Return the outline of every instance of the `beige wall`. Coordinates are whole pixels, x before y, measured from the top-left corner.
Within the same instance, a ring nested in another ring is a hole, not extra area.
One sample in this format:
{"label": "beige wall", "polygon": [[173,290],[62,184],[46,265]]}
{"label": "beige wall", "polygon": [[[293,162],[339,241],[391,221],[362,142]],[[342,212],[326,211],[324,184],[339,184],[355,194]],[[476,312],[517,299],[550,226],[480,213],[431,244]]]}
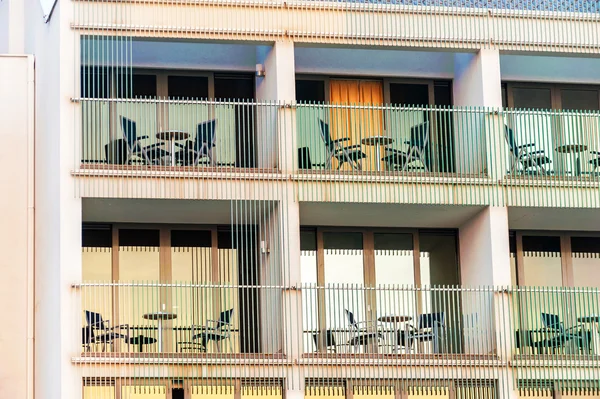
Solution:
{"label": "beige wall", "polygon": [[74,195],[74,183],[71,173],[74,167],[74,127],[78,125],[76,107],[70,100],[75,94],[75,75],[77,54],[74,33],[71,27],[73,2],[59,1],[49,22],[44,22],[39,0],[24,0],[26,11],[26,52],[35,55],[35,224],[35,377],[34,386],[36,399],[55,398],[78,399],[82,394],[81,384],[75,383],[79,372],[71,361],[71,357],[81,346],[80,314],[74,314],[79,295],[70,286],[81,279],[81,200]]}
{"label": "beige wall", "polygon": [[0,205],[3,228],[0,233],[0,267],[3,277],[0,281],[0,301],[3,305],[3,314],[4,326],[0,331],[0,398],[28,398],[32,395],[33,317],[33,166],[33,87],[33,58],[24,56],[0,56],[0,143],[0,185],[3,189],[4,195],[0,196]]}
{"label": "beige wall", "polygon": [[0,54],[24,54],[24,40],[25,26],[24,22],[25,8],[23,0],[2,0],[0,3]]}

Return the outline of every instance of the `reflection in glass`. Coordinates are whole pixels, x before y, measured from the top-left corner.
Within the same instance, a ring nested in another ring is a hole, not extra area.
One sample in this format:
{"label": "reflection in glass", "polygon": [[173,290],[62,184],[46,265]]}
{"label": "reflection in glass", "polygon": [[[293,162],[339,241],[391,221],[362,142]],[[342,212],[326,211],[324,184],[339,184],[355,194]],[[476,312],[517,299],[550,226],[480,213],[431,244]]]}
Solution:
{"label": "reflection in glass", "polygon": [[192,386],[191,391],[191,399],[234,399],[234,386]]}
{"label": "reflection in glass", "polygon": [[275,386],[271,386],[259,387],[255,386],[253,387],[242,387],[241,394],[241,398],[249,398],[258,397],[270,399],[282,399],[282,388]]}
{"label": "reflection in glass", "polygon": [[560,238],[556,236],[523,236],[523,257],[524,285],[529,286],[552,286],[556,287],[562,285],[561,257]]}
{"label": "reflection in glass", "polygon": [[[360,287],[364,287],[362,233],[332,232],[323,233],[325,284],[337,286],[344,284],[347,289],[337,290],[327,290],[325,294],[325,308],[327,324],[327,329],[345,329],[349,326],[346,310],[353,313],[355,320],[359,321],[366,321],[364,290]],[[341,343],[347,340],[341,339]]]}
{"label": "reflection in glass", "polygon": [[174,338],[178,342],[191,342],[192,331],[191,326],[205,326],[207,319],[212,318],[215,295],[218,295],[215,288],[197,286],[203,284],[209,284],[213,282],[211,275],[212,262],[211,249],[211,231],[182,230],[173,230],[171,234],[171,279],[174,284],[178,284],[182,286],[171,289],[171,302],[168,306],[178,317],[172,321]]}
{"label": "reflection in glass", "polygon": [[[156,283],[160,281],[160,239],[158,230],[141,230],[119,229],[119,281],[123,283],[127,282],[138,283]],[[167,308],[167,294],[156,287],[148,287],[134,286],[132,287],[124,287],[119,290],[119,324],[128,324],[131,331],[129,335],[149,337],[155,341],[158,337],[157,322],[142,317],[146,314],[162,311],[173,312],[172,308]],[[144,351],[154,351],[158,350],[158,345],[150,344],[144,347]],[[168,328],[170,321],[163,324]],[[122,346],[127,350],[127,345]]]}
{"label": "reflection in glass", "polygon": [[[303,347],[305,352],[314,352],[317,348],[313,336],[319,330],[318,321],[318,307],[319,301],[317,297],[319,294],[317,290],[313,289],[303,289],[302,294],[303,320]],[[317,261],[316,238],[316,231],[301,231],[300,236],[301,255],[300,259],[301,263],[301,280],[303,285],[307,284],[313,287],[317,285]]]}
{"label": "reflection in glass", "polygon": [[[440,291],[432,290],[423,293],[421,301],[421,314],[440,314],[438,318],[440,322],[437,327],[439,331],[437,345],[431,345],[432,349],[453,352],[462,352],[462,343],[459,338],[461,334],[461,323],[464,319],[466,325],[480,324],[485,325],[489,324],[485,318],[489,313],[486,305],[478,304],[477,307],[469,306],[473,301],[465,300],[461,315],[457,311],[456,301],[460,299],[453,295],[448,295]],[[421,284],[428,286],[438,286],[459,285],[457,242],[455,231],[425,231],[420,233],[419,238],[421,256],[420,261]]]}
{"label": "reflection in glass", "polygon": [[551,90],[548,88],[530,88],[516,87],[512,89],[514,105],[515,108],[522,108],[545,109],[547,110],[552,108],[552,103]]}
{"label": "reflection in glass", "polygon": [[450,395],[448,390],[442,390],[432,389],[429,391],[424,390],[420,392],[416,391],[411,392],[406,396],[410,399],[424,398],[431,399],[449,399]]}
{"label": "reflection in glass", "polygon": [[510,264],[511,282],[511,286],[517,286],[517,273],[516,250],[516,235],[511,233],[509,237]]}
{"label": "reflection in glass", "polygon": [[571,241],[572,259],[574,282],[574,287],[589,287],[600,288],[600,237],[572,237]]}
{"label": "reflection in glass", "polygon": [[371,399],[374,397],[390,399],[395,399],[395,393],[393,387],[385,387],[363,386],[353,386],[353,395],[354,399]]}
{"label": "reflection in glass", "polygon": [[115,386],[105,386],[85,385],[83,388],[83,399],[115,399]]}
{"label": "reflection in glass", "polygon": [[121,399],[166,399],[167,393],[165,386],[145,386],[141,385],[139,386],[123,386],[121,392]]}
{"label": "reflection in glass", "polygon": [[[112,282],[112,234],[110,226],[104,228],[93,226],[84,226],[82,233],[82,281],[87,282]],[[113,300],[112,292],[109,287],[94,286],[92,287],[86,287],[86,294],[83,298],[82,326],[86,326],[85,311],[89,311],[101,314],[103,319],[114,320],[112,308]]]}
{"label": "reflection in glass", "polygon": [[[562,270],[560,237],[554,236],[523,236],[523,262],[524,286],[547,287],[562,287]],[[550,292],[546,293],[527,293],[522,295],[520,299],[521,318],[526,324],[526,330],[537,330],[544,327],[542,320],[542,313],[560,316],[560,321],[564,320],[563,296],[558,293]]]}
{"label": "reflection in glass", "polygon": [[[376,233],[374,237],[375,259],[375,273],[376,283],[380,289],[376,291],[377,311],[377,318],[388,316],[404,316],[415,317],[417,310],[417,298],[414,291],[397,290],[398,286],[414,286],[414,265],[413,238],[412,234]],[[395,331],[404,326],[392,318],[382,324],[389,333],[385,339],[389,338],[388,342],[389,350],[395,350],[394,339]],[[388,285],[393,285],[394,289],[389,289]]]}
{"label": "reflection in glass", "polygon": [[335,398],[342,399],[346,398],[345,391],[342,387],[330,386],[331,382],[328,382],[327,386],[314,386],[306,388],[306,397],[313,399],[322,399]]}

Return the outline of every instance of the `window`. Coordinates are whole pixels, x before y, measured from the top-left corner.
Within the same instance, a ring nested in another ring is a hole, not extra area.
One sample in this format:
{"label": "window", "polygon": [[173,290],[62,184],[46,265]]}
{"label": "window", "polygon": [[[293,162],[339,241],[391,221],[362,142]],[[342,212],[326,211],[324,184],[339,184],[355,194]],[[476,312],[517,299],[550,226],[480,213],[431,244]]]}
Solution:
{"label": "window", "polygon": [[600,110],[599,94],[599,90],[570,89],[561,89],[561,108],[569,110]]}
{"label": "window", "polygon": [[107,98],[111,97],[111,71],[109,68],[101,67],[88,66],[81,68],[81,80],[80,84],[81,88],[81,96],[84,98]]}
{"label": "window", "polygon": [[301,79],[296,81],[296,100],[299,102],[324,102],[326,97],[325,96],[325,82],[322,80],[305,80]]}
{"label": "window", "polygon": [[[113,281],[112,266],[112,230],[110,225],[84,225],[82,232],[82,280],[85,282],[97,282],[101,283]],[[82,295],[82,326],[88,325],[84,311],[90,311],[100,314],[104,319],[113,320],[113,297],[110,287],[99,285],[98,286],[86,287],[86,295]],[[108,387],[101,387],[89,386],[89,391],[94,392],[99,391],[104,392],[108,392]]]}
{"label": "window", "polygon": [[552,109],[552,94],[551,89],[547,88],[521,87],[515,87],[512,89],[513,103],[513,107],[518,108],[551,109]]}
{"label": "window", "polygon": [[591,287],[600,288],[600,237],[571,237],[572,266],[573,268],[573,282],[575,287]]}
{"label": "window", "polygon": [[132,75],[122,75],[117,85],[117,98],[153,98],[157,96],[157,76],[154,74],[143,74],[134,72]]}
{"label": "window", "polygon": [[528,236],[524,235],[522,238],[523,246],[523,262],[524,280],[522,285],[533,286],[562,286],[562,270],[560,237],[556,236]]}
{"label": "window", "polygon": [[209,98],[209,82],[208,77],[200,76],[168,76],[168,96],[171,98],[182,98],[205,99]]}

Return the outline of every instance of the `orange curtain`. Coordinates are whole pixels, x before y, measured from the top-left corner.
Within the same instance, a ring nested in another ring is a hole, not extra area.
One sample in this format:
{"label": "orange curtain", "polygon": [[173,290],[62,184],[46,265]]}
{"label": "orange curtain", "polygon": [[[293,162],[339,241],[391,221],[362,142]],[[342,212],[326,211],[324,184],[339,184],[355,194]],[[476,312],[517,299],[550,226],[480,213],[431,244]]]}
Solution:
{"label": "orange curtain", "polygon": [[[367,137],[383,135],[383,114],[381,110],[366,109],[361,107],[367,105],[379,106],[383,104],[383,91],[382,82],[374,81],[348,80],[330,80],[330,103],[342,105],[346,107],[332,108],[330,116],[330,123],[332,139],[348,138],[351,140],[342,144],[346,146],[362,144],[362,140]],[[378,161],[374,159],[375,150],[372,146],[363,145],[362,150],[367,155],[367,159],[363,161],[363,170],[374,170]]]}

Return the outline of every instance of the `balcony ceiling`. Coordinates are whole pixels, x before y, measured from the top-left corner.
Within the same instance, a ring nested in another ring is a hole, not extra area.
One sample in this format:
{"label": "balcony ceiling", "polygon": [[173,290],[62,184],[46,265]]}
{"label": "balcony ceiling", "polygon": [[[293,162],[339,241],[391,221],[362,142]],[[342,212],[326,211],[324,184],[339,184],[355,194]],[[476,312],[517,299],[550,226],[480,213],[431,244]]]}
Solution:
{"label": "balcony ceiling", "polygon": [[535,208],[513,207],[509,209],[509,225],[511,229],[520,230],[559,230],[582,231],[600,231],[600,212],[596,209],[556,208]]}
{"label": "balcony ceiling", "polygon": [[[83,199],[82,204],[82,218],[84,222],[146,223],[197,224],[230,224],[232,209],[235,210],[236,204],[229,201],[172,200],[136,199]],[[252,209],[247,207],[248,212],[242,212],[238,209],[238,221],[241,217],[249,223],[269,207],[263,204]]]}
{"label": "balcony ceiling", "polygon": [[340,203],[300,203],[300,221],[302,225],[313,226],[358,226],[381,227],[428,228],[457,228],[482,210],[484,207],[472,206],[441,206],[419,205]]}

